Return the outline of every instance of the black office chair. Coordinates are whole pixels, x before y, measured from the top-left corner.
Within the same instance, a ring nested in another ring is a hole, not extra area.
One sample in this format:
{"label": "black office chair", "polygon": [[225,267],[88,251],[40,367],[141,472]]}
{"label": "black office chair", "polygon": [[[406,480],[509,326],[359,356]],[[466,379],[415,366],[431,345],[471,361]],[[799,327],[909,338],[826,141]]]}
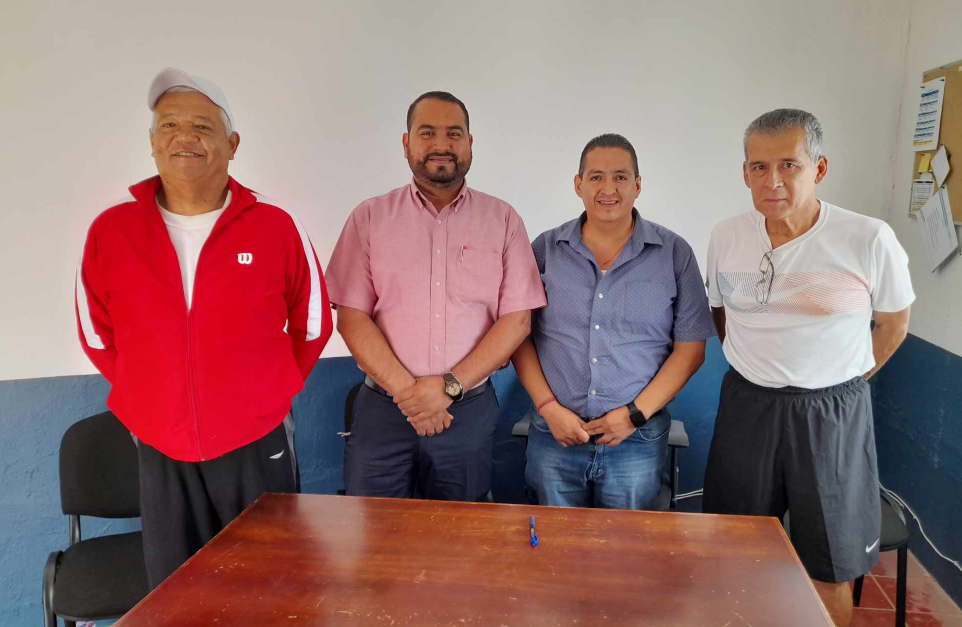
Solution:
{"label": "black office chair", "polygon": [[54,551],[48,558],[43,574],[42,601],[45,627],[56,627],[58,615],[67,627],[75,627],[75,622],[110,619],[122,616],[148,593],[141,532],[118,534],[81,540],[80,515],[108,518],[139,518],[139,486],[137,452],[131,435],[111,412],[105,412],[79,421],[68,428],[62,439],[59,457],[59,466],[62,512],[68,516],[69,546],[65,551]]}
{"label": "black office chair", "polygon": [[345,437],[350,434],[353,422],[353,409],[356,398],[362,385],[364,385],[363,381],[352,387],[348,393],[345,401],[344,420],[344,430],[341,434]]}
{"label": "black office chair", "polygon": [[[881,490],[881,527],[879,552],[897,550],[897,585],[896,608],[896,627],[905,627],[907,576],[907,561],[909,534],[904,514],[901,507],[885,492]],[[859,606],[864,580],[864,575],[855,580],[853,595],[853,602],[855,606]]]}
{"label": "black office chair", "polygon": [[[670,509],[675,509],[677,505],[677,491],[679,480],[679,469],[676,459],[676,453],[677,449],[689,448],[689,439],[683,421],[672,419],[668,436],[669,456],[670,454],[669,465],[671,469],[669,478],[670,492]],[[512,429],[512,436],[527,438],[530,427],[530,414],[526,414],[522,419],[515,423]]]}
{"label": "black office chair", "polygon": [[[344,417],[344,426],[343,430],[337,434],[345,438],[349,436],[352,428],[353,420],[353,409],[357,395],[363,383],[363,380],[351,388],[347,395],[345,400]],[[336,495],[346,495],[346,490],[343,488],[336,491]]]}

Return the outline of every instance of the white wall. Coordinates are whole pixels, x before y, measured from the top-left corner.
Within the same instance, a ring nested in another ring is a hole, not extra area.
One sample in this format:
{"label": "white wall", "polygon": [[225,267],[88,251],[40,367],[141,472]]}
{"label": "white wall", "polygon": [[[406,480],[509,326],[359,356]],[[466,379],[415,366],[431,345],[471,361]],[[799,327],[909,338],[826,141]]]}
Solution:
{"label": "white wall", "polygon": [[[918,0],[912,5],[911,27],[904,72],[903,94],[898,135],[897,154],[891,210],[888,219],[913,262],[909,265],[917,298],[912,310],[910,332],[957,355],[962,355],[962,258],[953,255],[936,273],[929,272],[926,255],[916,220],[907,216],[914,155],[911,151],[912,137],[918,103],[918,87],[925,71],[962,59],[962,40],[959,36],[959,28],[962,23],[962,4],[956,0]],[[962,184],[962,154],[955,154],[951,165],[956,171],[952,178],[954,186]]]}
{"label": "white wall", "polygon": [[[218,81],[228,93],[243,141],[231,173],[248,186],[287,202],[302,218],[324,263],[329,256],[343,222],[357,202],[405,183],[410,175],[400,147],[406,107],[421,91],[450,89],[466,102],[472,117],[476,156],[469,184],[512,202],[525,219],[531,237],[581,212],[571,181],[582,146],[594,135],[608,131],[624,133],[637,147],[645,184],[639,207],[645,216],[682,234],[693,245],[702,268],[711,225],[750,208],[750,195],[741,182],[741,134],[750,119],[780,105],[815,111],[824,124],[831,171],[820,195],[842,206],[884,218],[891,202],[892,163],[909,9],[904,0],[870,2],[827,0],[556,2],[282,2],[169,0],[148,5],[110,0],[5,4],[0,11],[0,119],[4,124],[0,177],[4,206],[0,216],[0,380],[93,372],[78,346],[73,319],[73,271],[88,223],[110,202],[126,195],[126,186],[155,173],[147,141],[146,89],[153,74],[167,64]],[[953,53],[918,61],[912,75],[937,61]],[[346,354],[337,337],[324,355]]]}

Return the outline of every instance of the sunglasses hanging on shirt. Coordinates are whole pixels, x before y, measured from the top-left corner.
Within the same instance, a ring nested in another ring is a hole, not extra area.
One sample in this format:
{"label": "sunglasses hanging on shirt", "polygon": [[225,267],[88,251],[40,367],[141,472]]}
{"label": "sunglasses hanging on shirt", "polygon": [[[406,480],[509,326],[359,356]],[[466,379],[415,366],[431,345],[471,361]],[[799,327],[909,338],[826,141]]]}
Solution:
{"label": "sunglasses hanging on shirt", "polygon": [[774,278],[773,250],[769,250],[763,254],[759,264],[759,271],[762,272],[762,277],[756,284],[755,298],[758,304],[763,305],[768,305]]}

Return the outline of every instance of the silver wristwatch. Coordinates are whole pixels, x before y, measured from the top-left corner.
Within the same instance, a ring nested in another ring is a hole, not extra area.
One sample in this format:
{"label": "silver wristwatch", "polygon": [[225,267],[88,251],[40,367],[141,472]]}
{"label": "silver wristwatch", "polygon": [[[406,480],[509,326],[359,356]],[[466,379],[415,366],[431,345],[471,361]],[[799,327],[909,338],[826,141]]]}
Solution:
{"label": "silver wristwatch", "polygon": [[459,380],[450,372],[443,375],[445,393],[452,398],[455,403],[462,400],[464,396],[464,391],[463,386]]}

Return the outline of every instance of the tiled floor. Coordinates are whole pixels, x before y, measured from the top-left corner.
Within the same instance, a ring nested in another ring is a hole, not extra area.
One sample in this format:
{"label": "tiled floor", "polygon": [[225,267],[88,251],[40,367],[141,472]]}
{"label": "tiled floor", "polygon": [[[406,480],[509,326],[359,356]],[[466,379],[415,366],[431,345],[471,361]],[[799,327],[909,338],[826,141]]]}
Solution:
{"label": "tiled floor", "polygon": [[[910,552],[908,562],[907,606],[906,627],[962,627],[962,612]],[[855,608],[852,627],[893,627],[895,623],[896,571],[897,555],[895,551],[882,554],[879,565],[865,577],[860,607]]]}

